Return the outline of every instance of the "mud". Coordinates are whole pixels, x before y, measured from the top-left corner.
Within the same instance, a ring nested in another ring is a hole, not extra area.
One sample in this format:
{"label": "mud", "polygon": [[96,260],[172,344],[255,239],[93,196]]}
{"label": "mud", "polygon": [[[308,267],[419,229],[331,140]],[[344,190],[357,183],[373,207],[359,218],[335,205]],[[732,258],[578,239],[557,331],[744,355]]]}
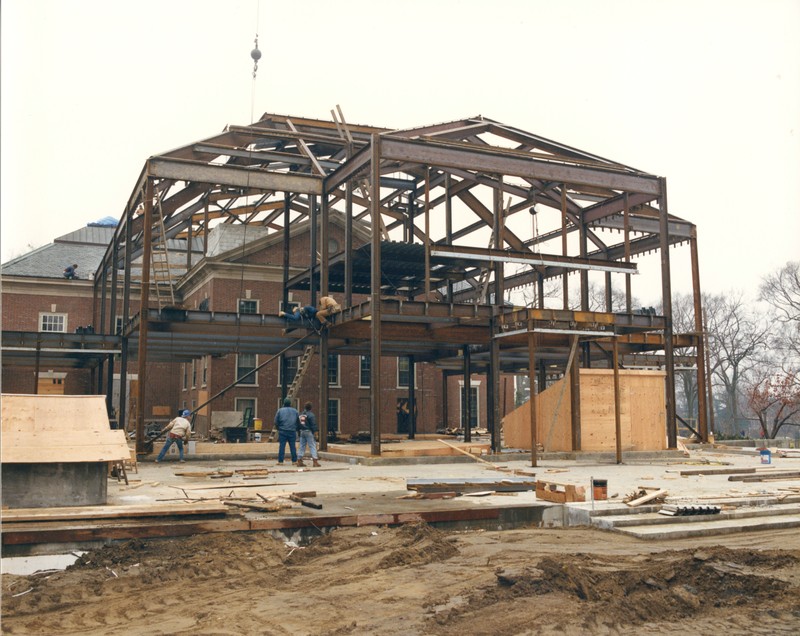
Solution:
{"label": "mud", "polygon": [[66,571],[2,577],[2,634],[311,634],[326,636],[353,634],[636,634],[688,634],[723,630],[728,634],[800,634],[800,533],[792,530],[656,544],[590,529],[528,529],[499,532],[444,533],[422,524],[398,528],[370,527],[338,529],[301,547],[263,533],[233,533],[164,540],[132,541],[88,552]]}

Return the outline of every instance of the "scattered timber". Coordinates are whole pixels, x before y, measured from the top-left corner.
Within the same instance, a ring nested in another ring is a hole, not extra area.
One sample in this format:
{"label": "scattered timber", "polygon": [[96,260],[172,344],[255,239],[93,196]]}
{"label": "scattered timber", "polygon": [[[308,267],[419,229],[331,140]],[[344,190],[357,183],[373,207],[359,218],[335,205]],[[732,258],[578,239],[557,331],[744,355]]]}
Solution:
{"label": "scattered timber", "polygon": [[321,509],[323,508],[322,504],[311,502],[304,498],[296,494],[292,494],[288,496],[291,500],[301,504],[302,505],[314,509]]}
{"label": "scattered timber", "polygon": [[455,450],[460,453],[472,458],[477,461],[487,465],[495,469],[500,469],[496,464],[487,461],[444,440],[438,439],[437,441]]}
{"label": "scattered timber", "polygon": [[785,480],[800,479],[800,471],[778,471],[761,474],[753,475],[733,475],[728,477],[728,481],[757,482],[779,480]]}
{"label": "scattered timber", "polygon": [[406,489],[421,492],[451,492],[464,493],[491,490],[498,492],[518,492],[535,490],[537,481],[531,479],[510,477],[501,479],[483,478],[459,479],[406,479]]}
{"label": "scattered timber", "polygon": [[585,487],[572,484],[565,484],[556,482],[540,480],[536,482],[536,496],[537,500],[549,501],[555,503],[564,503],[581,502],[585,501]]}
{"label": "scattered timber", "polygon": [[636,507],[645,503],[658,499],[665,497],[668,493],[668,491],[664,489],[660,489],[655,491],[639,497],[632,500],[633,501],[626,502],[629,507]]}
{"label": "scattered timber", "polygon": [[755,468],[708,468],[706,469],[688,469],[679,471],[680,476],[707,475],[740,474],[754,474],[757,469]]}
{"label": "scattered timber", "polygon": [[51,508],[24,508],[3,510],[3,523],[30,521],[45,521],[134,518],[143,517],[207,515],[225,514],[225,507],[215,503],[200,503],[196,504],[145,504],[108,506],[63,507]]}

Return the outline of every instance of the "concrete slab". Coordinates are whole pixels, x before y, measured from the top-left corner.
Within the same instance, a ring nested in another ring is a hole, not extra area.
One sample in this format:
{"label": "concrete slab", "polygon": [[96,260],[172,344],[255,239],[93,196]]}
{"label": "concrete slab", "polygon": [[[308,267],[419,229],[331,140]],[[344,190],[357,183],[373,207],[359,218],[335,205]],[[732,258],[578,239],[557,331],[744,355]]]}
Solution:
{"label": "concrete slab", "polygon": [[664,526],[635,526],[616,529],[617,531],[644,539],[655,540],[666,540],[701,536],[720,535],[761,530],[773,530],[800,527],[800,515],[783,515],[781,516],[762,516],[743,519],[723,519],[712,521],[705,521],[698,523],[683,523]]}

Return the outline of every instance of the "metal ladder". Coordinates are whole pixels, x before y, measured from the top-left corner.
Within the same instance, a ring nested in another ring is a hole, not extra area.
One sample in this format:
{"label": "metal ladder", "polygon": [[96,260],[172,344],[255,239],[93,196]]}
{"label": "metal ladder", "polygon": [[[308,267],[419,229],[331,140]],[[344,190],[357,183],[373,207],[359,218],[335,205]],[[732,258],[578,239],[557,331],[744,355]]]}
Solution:
{"label": "metal ladder", "polygon": [[175,300],[171,269],[169,259],[166,234],[164,224],[163,212],[160,196],[156,204],[158,214],[152,229],[151,256],[153,281],[160,310],[167,306],[175,306]]}

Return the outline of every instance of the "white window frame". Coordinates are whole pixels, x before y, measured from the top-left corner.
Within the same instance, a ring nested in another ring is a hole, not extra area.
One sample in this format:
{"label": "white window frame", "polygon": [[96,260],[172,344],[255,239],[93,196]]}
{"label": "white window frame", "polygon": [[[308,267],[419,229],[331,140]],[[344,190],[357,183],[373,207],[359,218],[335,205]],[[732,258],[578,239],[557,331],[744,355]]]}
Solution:
{"label": "white window frame", "polygon": [[[328,425],[328,431],[333,430],[338,433],[341,432],[341,398],[328,398],[328,403],[329,403],[327,411]],[[330,421],[331,412],[330,405],[333,401],[337,404],[336,411],[337,416],[336,421],[336,428],[331,428]]]}
{"label": "white window frame", "polygon": [[[291,379],[287,379],[287,385],[291,384],[299,369],[299,364],[300,356],[295,356],[293,357],[286,357],[287,365],[294,363],[295,365],[295,374]],[[282,386],[283,364],[279,364],[278,367],[279,369],[277,386],[280,387]]]}
{"label": "white window frame", "polygon": [[[476,407],[474,413],[476,424],[476,428],[480,428],[480,392],[481,380],[470,380],[470,389],[475,389],[476,393]],[[464,381],[459,379],[459,417],[458,422],[460,427],[464,419],[464,412],[463,403],[461,399],[464,388]]]}
{"label": "white window frame", "polygon": [[[328,386],[334,388],[341,388],[341,356],[337,354],[329,354],[328,369]],[[335,356],[336,360],[336,381],[333,383],[330,382],[330,371],[331,373],[330,358]]]}
{"label": "white window frame", "polygon": [[[410,388],[410,384],[408,385],[402,385],[400,382],[400,370],[401,360],[408,362],[408,356],[398,356],[396,359],[396,389],[404,389],[406,390]],[[414,366],[414,376],[413,380],[414,388],[417,389],[417,363]]]}
{"label": "white window frame", "polygon": [[[359,388],[367,389],[371,387],[371,357],[368,355],[359,355]],[[369,370],[367,374],[368,384],[362,384],[363,362],[364,360],[368,360],[370,366]]]}
{"label": "white window frame", "polygon": [[[236,354],[235,366],[235,379],[238,381],[240,377],[239,374],[240,365],[239,364],[239,359],[241,355],[252,355],[254,358],[254,363],[253,368],[258,367],[258,354]],[[236,386],[243,387],[258,387],[258,370],[252,376],[253,380],[251,383],[249,380],[244,383],[240,383]]]}
{"label": "white window frame", "polygon": [[[39,312],[38,332],[55,333],[67,333],[68,327],[68,314],[60,312]],[[61,329],[45,329],[45,320],[48,319],[57,319],[55,318],[63,320],[63,324]]]}
{"label": "white window frame", "polygon": [[208,365],[208,356],[203,356],[202,361],[201,387],[207,387]]}
{"label": "white window frame", "polygon": [[189,378],[188,372],[188,363],[183,363],[182,366],[183,379],[182,380],[182,391],[188,391],[188,376]]}
{"label": "white window frame", "polygon": [[197,384],[197,370],[196,359],[192,359],[191,366],[191,388],[196,390]]}
{"label": "white window frame", "polygon": [[[238,298],[236,307],[237,309],[237,313],[242,314],[258,314],[260,310],[260,300],[256,299],[248,298]],[[241,302],[251,303],[255,303],[256,308],[255,312],[241,312]]]}

